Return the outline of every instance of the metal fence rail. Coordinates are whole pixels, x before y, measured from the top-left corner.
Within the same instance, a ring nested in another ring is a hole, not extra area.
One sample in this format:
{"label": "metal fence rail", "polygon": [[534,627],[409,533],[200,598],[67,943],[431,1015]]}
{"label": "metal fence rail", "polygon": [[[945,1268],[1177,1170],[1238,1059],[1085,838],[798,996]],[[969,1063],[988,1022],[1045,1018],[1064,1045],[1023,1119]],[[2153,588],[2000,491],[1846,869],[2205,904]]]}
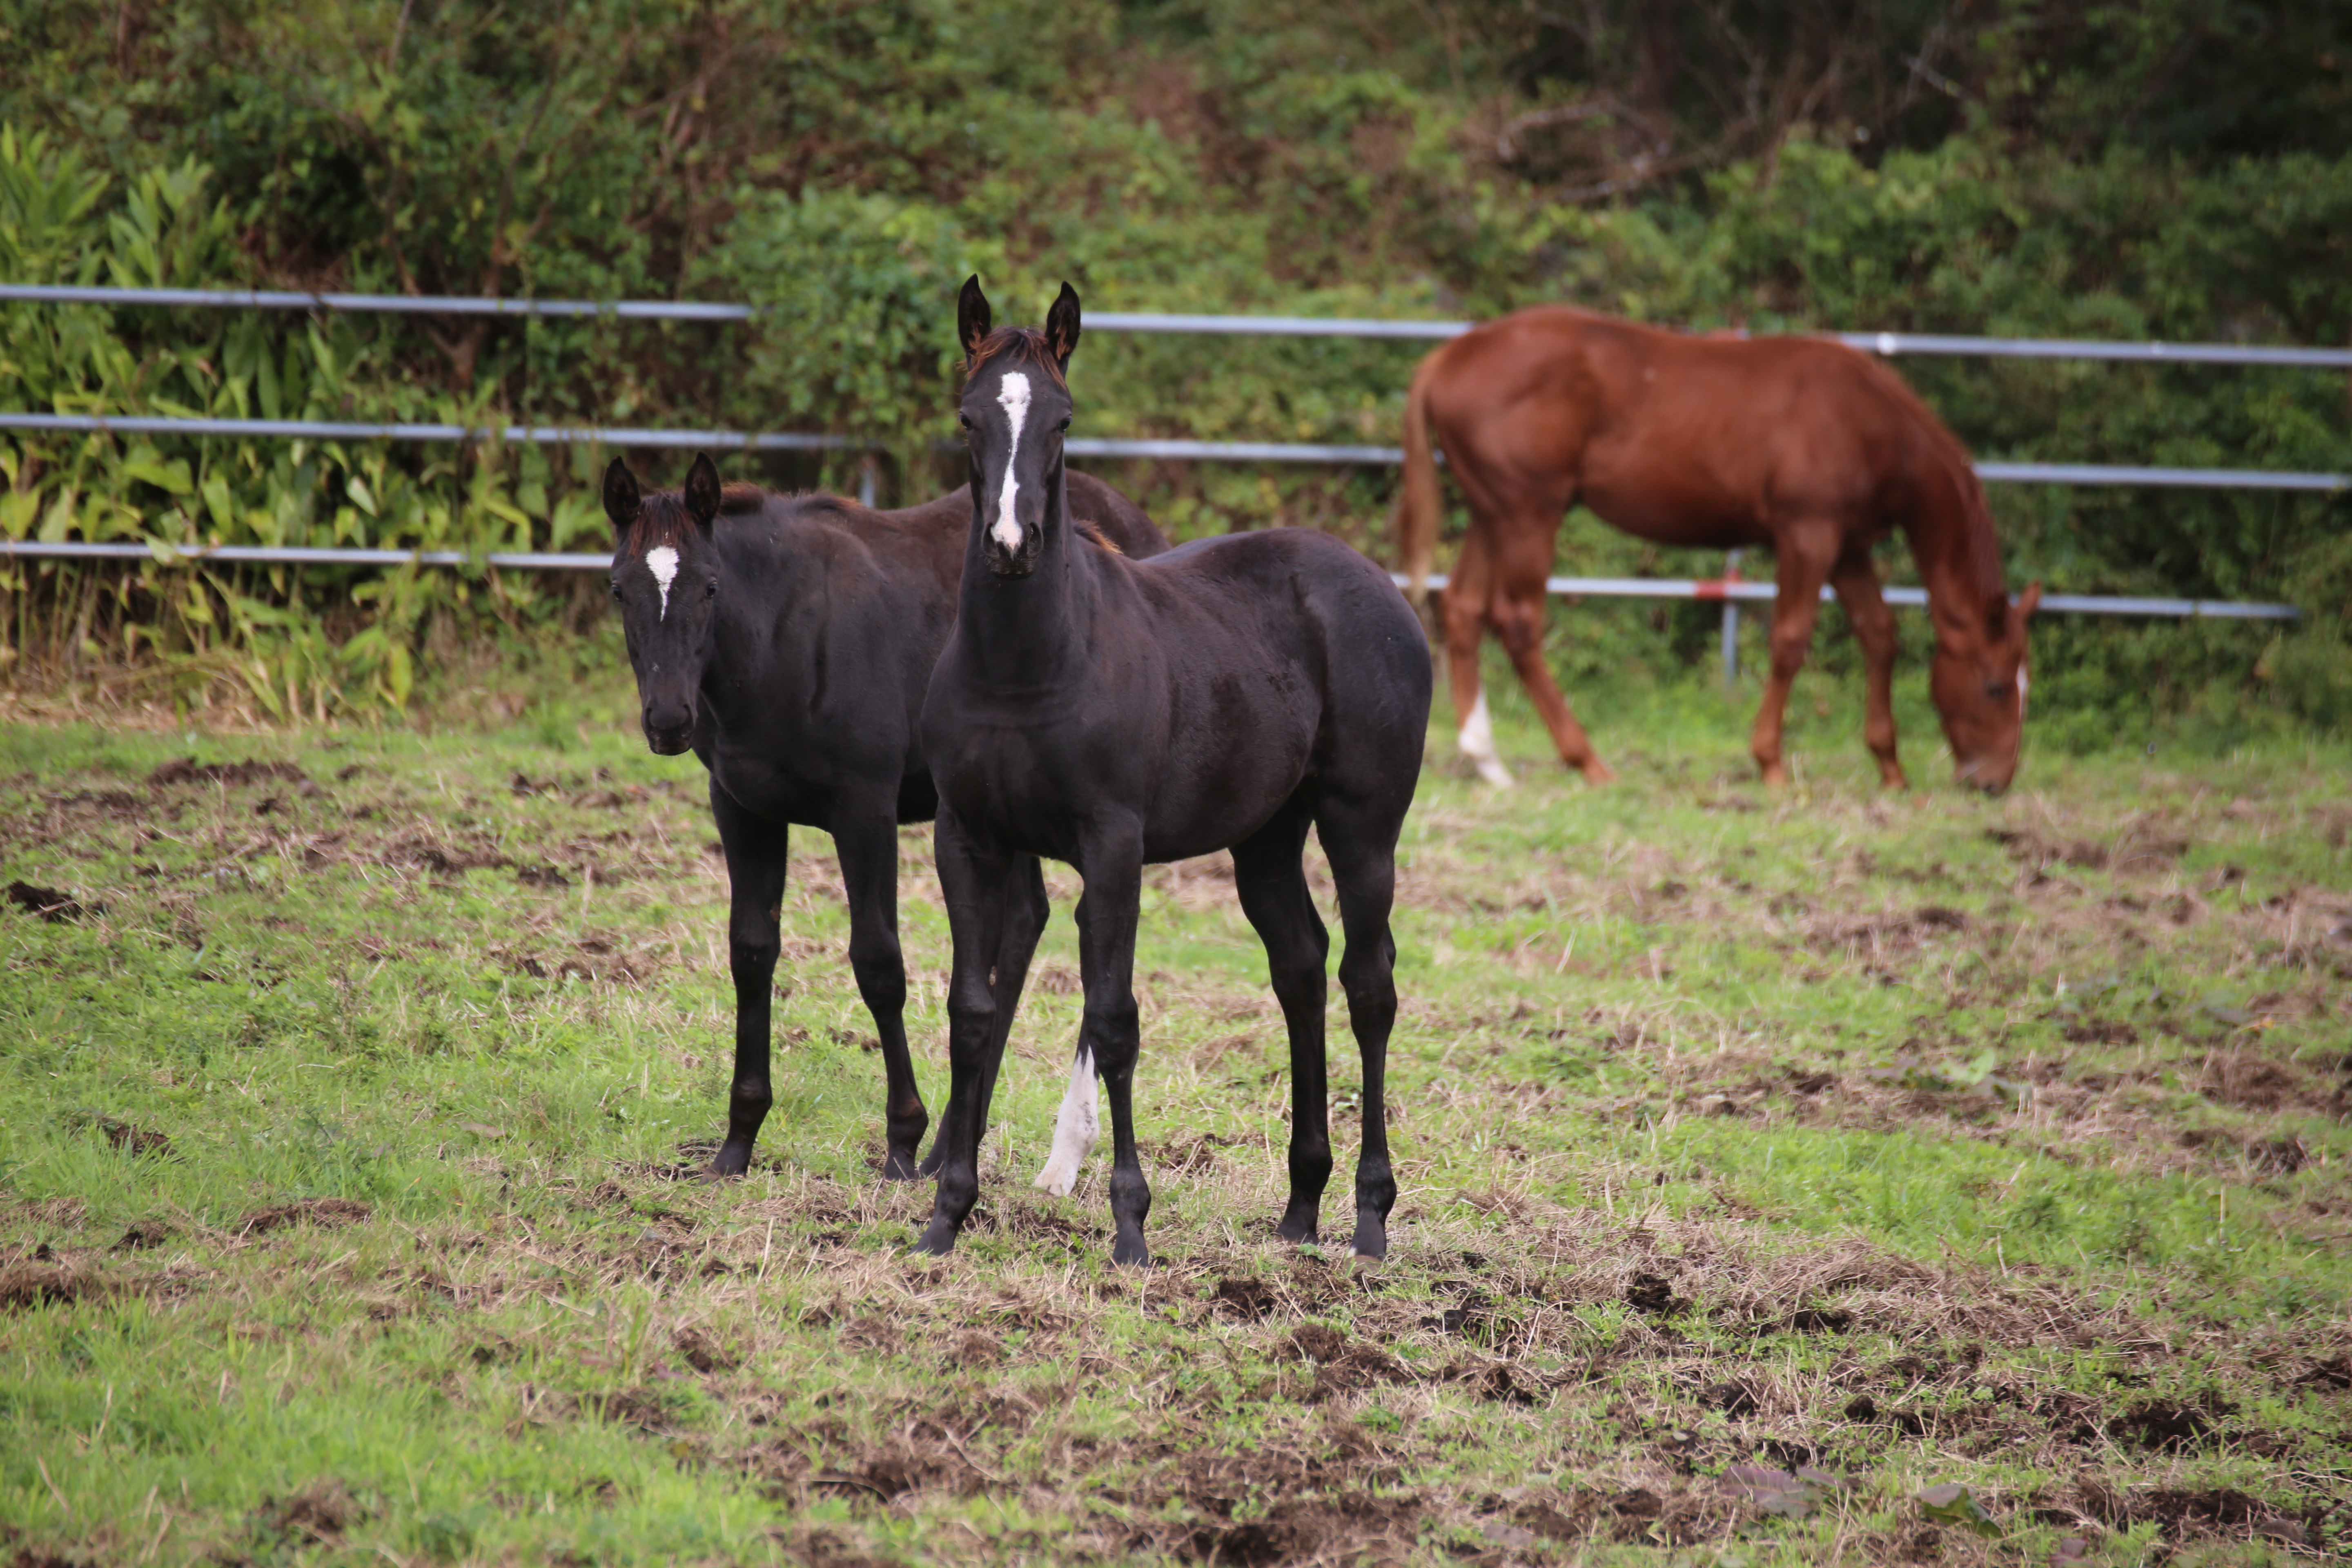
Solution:
{"label": "metal fence rail", "polygon": [[[872,451],[873,443],[833,434],[253,419],[0,412],[0,430],[357,441],[515,442],[755,451]],[[659,300],[591,301],[84,286],[0,285],[0,300],[116,306],[730,322],[751,321],[759,313],[750,304]],[[1821,333],[1867,353],[2352,370],[2352,350],[2204,343],[2128,342],[1879,332]],[[521,570],[595,570],[610,565],[604,554],[383,550],[0,540],[0,557],[335,565],[483,566]],[[1143,312],[1094,312],[1086,322],[1094,331],[1440,341],[1469,331],[1474,322]],[[1974,466],[1984,481],[2333,492],[2352,487],[2352,475],[2118,465],[1982,462]],[[1402,462],[1402,448],[1378,446],[1079,437],[1066,444],[1076,458],[1390,466]],[[1696,599],[1724,603],[1727,676],[1732,667],[1738,604],[1774,598],[1774,584],[1727,578],[1686,580],[1550,577],[1551,594]],[[2298,618],[2294,605],[2179,599],[2049,595],[2041,601],[2045,612],[2278,620]],[[1885,594],[1890,605],[1924,605],[1922,590],[1893,587]]]}
{"label": "metal fence rail", "polygon": [[[53,285],[0,285],[0,301],[407,314],[677,321],[721,322],[751,321],[760,312],[749,304],[667,300],[578,300]],[[2022,339],[1878,331],[1823,333],[1857,349],[1884,355],[1916,354],[2219,364],[2304,368],[2352,368],[2352,350],[2216,343]],[[1163,333],[1328,337],[1431,341],[1460,336],[1477,323],[1456,321],[1099,311],[1085,317],[1089,330]]]}
{"label": "metal fence rail", "polygon": [[[0,541],[0,557],[153,561],[163,564],[213,563],[479,567],[523,570],[606,570],[613,564],[609,554],[582,552],[415,551],[386,549],[175,544],[160,542]],[[1773,583],[1737,579],[1654,579],[1554,576],[1546,581],[1550,595],[1694,600],[1727,603],[1771,601],[1778,593]],[[2180,616],[2272,620],[2297,619],[2301,611],[2287,605],[2119,596],[2045,595],[2041,602],[2042,611],[2140,616]],[[1883,592],[1890,606],[1925,607],[1924,589],[1891,586]],[[1448,575],[1437,573],[1428,579],[1433,590],[1446,587]],[[1408,582],[1402,574],[1391,574],[1401,588]],[[1823,588],[1822,601],[1832,601],[1832,590]]]}
{"label": "metal fence rail", "polygon": [[[823,434],[526,426],[483,426],[0,412],[0,427],[41,431],[363,441],[377,440],[460,442],[494,439],[541,444],[598,444],[618,447],[707,448],[752,451],[870,449],[870,444],[850,437]],[[2352,475],[2344,474],[2108,465],[1984,462],[1974,465],[1979,478],[1990,482],[2049,483],[2330,491],[2352,487]],[[1402,461],[1402,448],[1388,447],[1079,437],[1066,441],[1066,451],[1075,458],[1255,462],[1275,461],[1341,466],[1393,466]]]}

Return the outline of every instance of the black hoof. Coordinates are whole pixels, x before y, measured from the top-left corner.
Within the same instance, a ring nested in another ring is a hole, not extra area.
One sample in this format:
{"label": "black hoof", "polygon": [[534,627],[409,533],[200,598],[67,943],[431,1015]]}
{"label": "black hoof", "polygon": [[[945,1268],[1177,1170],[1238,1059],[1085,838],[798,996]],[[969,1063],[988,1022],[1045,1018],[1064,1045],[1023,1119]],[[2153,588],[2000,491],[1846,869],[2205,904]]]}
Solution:
{"label": "black hoof", "polygon": [[1130,1235],[1122,1233],[1115,1237],[1112,1258],[1115,1264],[1148,1268],[1151,1263],[1151,1256],[1149,1248],[1139,1234]]}
{"label": "black hoof", "polygon": [[958,1228],[942,1217],[934,1216],[922,1234],[913,1244],[910,1250],[917,1254],[933,1257],[946,1257],[954,1249]]}
{"label": "black hoof", "polygon": [[751,1151],[749,1143],[740,1146],[730,1143],[721,1146],[702,1173],[703,1179],[711,1181],[738,1178],[745,1174],[749,1167]]}
{"label": "black hoof", "polygon": [[944,1163],[945,1157],[944,1149],[936,1142],[930,1152],[922,1159],[918,1168],[919,1174],[925,1177],[936,1176]]}
{"label": "black hoof", "polygon": [[1303,1210],[1295,1205],[1287,1209],[1276,1227],[1277,1237],[1287,1242],[1302,1245],[1317,1243],[1319,1238],[1318,1216],[1312,1209]]}
{"label": "black hoof", "polygon": [[1352,1252],[1358,1260],[1377,1264],[1385,1258],[1388,1248],[1384,1220],[1378,1215],[1367,1213],[1360,1215],[1352,1244]]}
{"label": "black hoof", "polygon": [[880,1173],[883,1180],[894,1182],[911,1182],[919,1179],[923,1173],[911,1152],[891,1149],[886,1152]]}

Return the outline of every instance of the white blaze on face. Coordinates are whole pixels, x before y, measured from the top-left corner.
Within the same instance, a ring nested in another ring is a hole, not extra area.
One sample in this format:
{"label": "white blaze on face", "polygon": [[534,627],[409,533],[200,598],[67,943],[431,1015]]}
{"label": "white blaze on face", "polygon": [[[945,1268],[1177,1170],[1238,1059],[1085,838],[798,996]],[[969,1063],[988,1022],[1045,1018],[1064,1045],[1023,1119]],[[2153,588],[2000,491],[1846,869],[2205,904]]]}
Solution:
{"label": "white blaze on face", "polygon": [[999,516],[992,530],[992,536],[1008,552],[1018,548],[1022,540],[1022,528],[1015,517],[1014,507],[1017,489],[1013,468],[1030,403],[1031,388],[1027,376],[1015,371],[1003,375],[997,400],[1008,416],[1011,435],[1003,482],[999,500]]}
{"label": "white blaze on face", "polygon": [[1482,689],[1459,734],[1458,742],[1461,752],[1474,762],[1484,779],[1497,787],[1510,787],[1514,782],[1512,774],[1500,758],[1493,736],[1487,703]]}
{"label": "white blaze on face", "polygon": [[1095,1069],[1090,1049],[1082,1046],[1074,1062],[1070,1081],[1058,1114],[1052,1153],[1032,1185],[1056,1196],[1066,1196],[1073,1189],[1083,1163],[1098,1138]]}
{"label": "white blaze on face", "polygon": [[2018,692],[2018,719],[2021,729],[2025,720],[2028,692],[2030,683],[2028,670],[2024,663],[2020,663],[2016,681]]}
{"label": "white blaze on face", "polygon": [[646,552],[645,562],[656,579],[660,592],[661,619],[666,620],[667,600],[679,568],[679,555],[675,548],[661,545]]}

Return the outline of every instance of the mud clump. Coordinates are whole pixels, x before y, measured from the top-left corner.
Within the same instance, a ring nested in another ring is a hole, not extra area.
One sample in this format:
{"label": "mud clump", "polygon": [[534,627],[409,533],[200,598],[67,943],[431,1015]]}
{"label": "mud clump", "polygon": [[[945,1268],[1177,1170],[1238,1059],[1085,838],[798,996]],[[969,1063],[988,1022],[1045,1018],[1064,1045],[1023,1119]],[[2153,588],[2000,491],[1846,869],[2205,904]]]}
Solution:
{"label": "mud clump", "polygon": [[708,1374],[732,1371],[740,1361],[711,1335],[698,1327],[677,1330],[673,1335],[673,1346],[680,1356],[698,1373]]}
{"label": "mud clump", "polygon": [[113,1293],[113,1286],[100,1278],[54,1262],[28,1262],[0,1270],[0,1311],[13,1311],[49,1305],[64,1305],[85,1300],[99,1300]]}
{"label": "mud clump", "polygon": [[137,1157],[150,1154],[162,1155],[170,1152],[172,1142],[168,1135],[112,1117],[99,1117],[95,1124],[112,1146]]}
{"label": "mud clump", "polygon": [[256,1522],[268,1532],[295,1542],[330,1546],[341,1543],[344,1532],[366,1515],[341,1481],[325,1479],[287,1498],[268,1500],[255,1512]]}
{"label": "mud clump", "polygon": [[2210,1397],[2194,1405],[2153,1400],[2137,1405],[2108,1426],[2110,1439],[2151,1449],[2180,1451],[2201,1447],[2217,1434],[2219,1419],[2229,1413],[2228,1407]]}
{"label": "mud clump", "polygon": [[1292,1332],[1289,1342],[1299,1356],[1316,1367],[1314,1385],[1305,1397],[1308,1404],[1320,1403],[1335,1396],[1385,1384],[1411,1382],[1411,1376],[1398,1361],[1375,1346],[1360,1342],[1349,1342],[1340,1331],[1321,1324],[1306,1324]]}
{"label": "mud clump", "polygon": [[1783,1331],[1801,1333],[1842,1333],[1851,1330],[1854,1317],[1850,1311],[1841,1309],[1818,1309],[1805,1308],[1790,1313],[1779,1326]]}
{"label": "mud clump", "polygon": [[1365,1494],[1280,1501],[1255,1520],[1215,1521],[1196,1526],[1176,1544],[1177,1553],[1192,1561],[1253,1568],[1298,1561],[1352,1561],[1363,1553],[1384,1559],[1390,1552],[1368,1551],[1380,1540],[1398,1536],[1396,1557],[1409,1545],[1420,1500],[1411,1496],[1381,1497]]}
{"label": "mud clump", "polygon": [[1638,1311],[1649,1316],[1666,1317],[1686,1310],[1692,1305],[1688,1299],[1675,1295],[1671,1283],[1664,1278],[1653,1273],[1643,1272],[1634,1275],[1624,1293],[1624,1300]]}
{"label": "mud clump", "polygon": [[161,1221],[144,1220],[132,1223],[114,1245],[113,1251],[146,1249],[161,1246],[172,1236],[171,1228]]}
{"label": "mud clump", "polygon": [[273,780],[304,785],[310,782],[305,771],[292,763],[244,761],[226,763],[200,763],[194,757],[184,757],[162,764],[148,776],[149,788],[158,791],[179,785],[214,784],[234,788]]}
{"label": "mud clump", "polygon": [[1735,1380],[1711,1385],[1702,1390],[1699,1397],[1702,1404],[1730,1417],[1738,1418],[1757,1414],[1760,1407],[1760,1403],[1755,1391],[1747,1382]]}
{"label": "mud clump", "polygon": [[13,880],[7,886],[4,893],[8,901],[47,923],[78,923],[104,912],[104,905],[84,906],[65,890],[44,887],[21,880]]}
{"label": "mud clump", "polygon": [[1263,1278],[1246,1277],[1223,1277],[1217,1283],[1215,1296],[1217,1309],[1231,1318],[1246,1322],[1261,1321],[1276,1310],[1277,1298],[1274,1289]]}
{"label": "mud clump", "polygon": [[247,1214],[237,1226],[239,1234],[261,1234],[307,1222],[326,1227],[358,1223],[372,1217],[373,1206],[358,1201],[338,1198],[322,1198],[260,1208]]}

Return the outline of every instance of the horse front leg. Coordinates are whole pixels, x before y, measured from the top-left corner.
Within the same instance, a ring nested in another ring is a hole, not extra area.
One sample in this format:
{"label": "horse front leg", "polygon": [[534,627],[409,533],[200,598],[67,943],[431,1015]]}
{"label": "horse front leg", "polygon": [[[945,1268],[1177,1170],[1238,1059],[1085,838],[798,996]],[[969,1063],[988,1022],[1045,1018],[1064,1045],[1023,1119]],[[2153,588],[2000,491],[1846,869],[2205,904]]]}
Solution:
{"label": "horse front leg", "polygon": [[1478,660],[1492,580],[1489,530],[1475,517],[1444,594],[1444,626],[1447,678],[1457,720],[1459,753],[1472,762],[1482,777],[1497,788],[1509,788],[1515,781],[1494,742],[1490,711],[1482,689]]}
{"label": "horse front leg", "polygon": [[770,1079],[772,979],[780,953],[780,906],[788,866],[788,826],[752,816],[712,782],[709,793],[729,874],[730,896],[729,931],[730,967],[736,995],[735,1045],[727,1134],[704,1174],[713,1178],[738,1177],[747,1172],[756,1140],[773,1100]]}
{"label": "horse front leg", "polygon": [[950,1091],[940,1126],[937,1187],[933,1213],[914,1250],[937,1257],[948,1254],[978,1197],[977,1155],[985,1121],[984,1089],[990,1076],[989,1053],[997,1035],[995,994],[990,973],[1003,937],[1004,889],[1012,858],[972,841],[943,802],[935,829],[935,858],[950,924],[953,956],[949,993]]}
{"label": "horse front leg", "polygon": [[1788,530],[1776,539],[1776,595],[1770,635],[1770,670],[1751,738],[1751,752],[1767,785],[1784,786],[1790,779],[1783,761],[1782,742],[1785,710],[1796,677],[1808,655],[1820,605],[1820,593],[1837,552],[1834,536],[1817,530],[1809,535]]}
{"label": "horse front leg", "polygon": [[1865,659],[1867,691],[1864,739],[1878,764],[1885,787],[1905,789],[1908,783],[1897,757],[1897,735],[1891,694],[1892,672],[1899,647],[1895,618],[1885,602],[1879,580],[1866,545],[1855,544],[1843,553],[1831,581],[1847,613]]}
{"label": "horse front leg", "polygon": [[[1038,862],[1026,855],[1014,857],[1003,903],[1003,925],[999,949],[992,965],[993,995],[998,1007],[981,1094],[981,1114],[983,1126],[987,1123],[1001,1067],[1034,950],[1050,910]],[[919,1166],[922,1175],[937,1174],[945,1144],[943,1131]]]}
{"label": "horse front leg", "polygon": [[1114,1152],[1108,1194],[1114,1226],[1113,1262],[1145,1267],[1151,1258],[1142,1230],[1151,1205],[1150,1188],[1142,1170],[1133,1125],[1132,1088],[1139,1047],[1139,1015],[1132,986],[1133,956],[1139,921],[1142,859],[1141,824],[1129,823],[1094,836],[1082,850],[1087,918],[1080,927],[1081,967],[1084,998],[1080,1049],[1090,1055],[1101,1078],[1111,1117]]}
{"label": "horse front leg", "polygon": [[849,955],[856,983],[877,1027],[886,1076],[885,1148],[880,1173],[887,1181],[916,1180],[919,1146],[929,1121],[913,1068],[903,1019],[907,985],[895,914],[898,862],[897,824],[893,816],[878,816],[835,825],[835,845],[851,920]]}

